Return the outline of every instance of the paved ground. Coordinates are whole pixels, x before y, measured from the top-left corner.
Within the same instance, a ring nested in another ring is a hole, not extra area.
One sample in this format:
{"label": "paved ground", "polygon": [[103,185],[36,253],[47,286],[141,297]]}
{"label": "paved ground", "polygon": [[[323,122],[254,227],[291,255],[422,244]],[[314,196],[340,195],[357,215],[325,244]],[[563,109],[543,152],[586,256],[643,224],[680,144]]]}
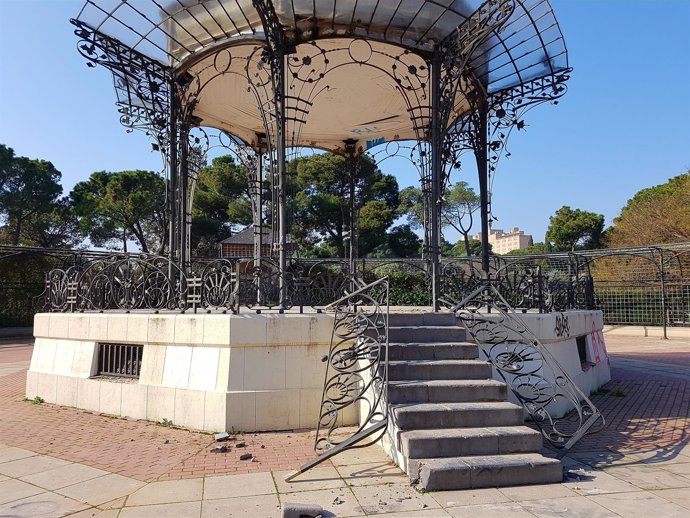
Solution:
{"label": "paved ground", "polygon": [[[569,476],[563,484],[450,492],[419,493],[409,486],[404,475],[375,447],[345,453],[288,485],[283,480],[284,473],[312,457],[313,431],[237,435],[235,442],[246,442],[246,446],[224,454],[210,454],[213,436],[139,421],[112,418],[74,409],[23,401],[25,374],[31,351],[31,344],[0,342],[0,517],[59,516],[112,518],[155,517],[263,517],[280,516],[279,504],[287,502],[318,503],[330,512],[324,516],[447,517],[618,517],[687,517],[690,513],[690,342],[635,338],[607,337],[607,345],[612,361],[614,378],[594,400],[607,418],[607,429],[580,442],[566,460]],[[240,452],[253,452],[258,462],[239,461]]]}

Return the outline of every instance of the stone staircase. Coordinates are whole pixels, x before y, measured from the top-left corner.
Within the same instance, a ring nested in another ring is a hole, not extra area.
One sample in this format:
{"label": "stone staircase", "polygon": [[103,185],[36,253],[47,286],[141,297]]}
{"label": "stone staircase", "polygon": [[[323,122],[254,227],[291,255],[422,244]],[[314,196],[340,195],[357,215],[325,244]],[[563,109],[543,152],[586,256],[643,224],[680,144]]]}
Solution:
{"label": "stone staircase", "polygon": [[507,384],[491,379],[491,364],[480,359],[477,345],[466,342],[465,329],[458,327],[455,315],[448,313],[403,313],[389,316],[389,399],[391,422],[383,445],[391,456],[422,489],[441,490],[559,482],[563,479],[561,461],[541,456],[542,438],[540,433],[524,425],[523,407],[507,401]]}

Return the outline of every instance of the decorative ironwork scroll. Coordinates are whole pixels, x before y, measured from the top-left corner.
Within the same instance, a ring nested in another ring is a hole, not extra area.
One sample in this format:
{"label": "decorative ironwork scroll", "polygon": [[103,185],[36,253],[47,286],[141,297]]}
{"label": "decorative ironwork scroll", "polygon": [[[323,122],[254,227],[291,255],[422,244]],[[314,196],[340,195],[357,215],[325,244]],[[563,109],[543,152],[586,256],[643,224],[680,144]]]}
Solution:
{"label": "decorative ironwork scroll", "polygon": [[[602,428],[605,424],[604,418],[592,402],[581,390],[500,293],[488,280],[452,309],[461,320],[472,337],[483,348],[483,352],[501,378],[509,385],[513,393],[524,407],[546,440],[555,447],[561,449],[558,455],[563,456],[582,436]],[[572,407],[571,411],[561,417],[557,415]]]}
{"label": "decorative ironwork scroll", "polygon": [[[348,449],[368,446],[378,441],[386,431],[388,420],[387,394],[388,386],[388,312],[389,278],[384,277],[347,295],[329,305],[335,310],[333,332],[328,356],[323,360],[327,362],[326,373],[314,448],[320,455],[285,478],[289,480],[339,453]],[[337,433],[345,409],[359,411],[360,424],[354,433],[342,436]]]}

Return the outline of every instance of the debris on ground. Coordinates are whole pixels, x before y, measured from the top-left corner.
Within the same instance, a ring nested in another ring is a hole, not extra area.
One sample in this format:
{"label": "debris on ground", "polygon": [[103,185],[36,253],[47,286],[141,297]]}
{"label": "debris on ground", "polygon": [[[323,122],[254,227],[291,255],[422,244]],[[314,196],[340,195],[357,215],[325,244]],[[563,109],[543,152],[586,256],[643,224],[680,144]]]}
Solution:
{"label": "debris on ground", "polygon": [[244,442],[239,442],[235,444],[236,449],[237,448],[242,448],[246,446],[246,443]]}
{"label": "debris on ground", "polygon": [[210,449],[211,453],[224,453],[228,452],[231,448],[226,445],[218,445]]}
{"label": "debris on ground", "polygon": [[216,442],[228,441],[226,440],[228,440],[230,436],[229,434],[224,432],[225,433],[218,433],[214,435],[214,438]]}
{"label": "debris on ground", "polygon": [[240,455],[239,460],[249,460],[253,458],[253,454],[251,453],[248,453]]}
{"label": "debris on ground", "polygon": [[164,444],[169,444],[169,440],[167,438],[164,442]]}
{"label": "debris on ground", "polygon": [[318,518],[322,516],[323,512],[323,507],[314,504],[284,503],[282,506],[282,518]]}
{"label": "debris on ground", "polygon": [[340,505],[344,503],[344,500],[340,499],[340,497],[338,496],[332,501],[333,505]]}

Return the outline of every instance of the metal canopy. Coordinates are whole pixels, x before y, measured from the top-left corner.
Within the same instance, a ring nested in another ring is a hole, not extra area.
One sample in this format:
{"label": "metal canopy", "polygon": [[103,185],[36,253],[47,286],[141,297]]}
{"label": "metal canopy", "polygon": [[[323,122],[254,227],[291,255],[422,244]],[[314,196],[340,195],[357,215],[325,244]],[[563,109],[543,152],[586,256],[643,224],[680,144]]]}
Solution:
{"label": "metal canopy", "polygon": [[[315,147],[338,152],[343,140],[353,138],[369,144],[419,138],[419,122],[413,118],[430,105],[429,74],[425,65],[435,46],[451,36],[482,3],[477,0],[275,0],[272,4],[288,50],[288,76],[297,74],[307,82],[319,82],[319,91],[307,92],[316,98],[305,124],[288,139],[287,146]],[[204,90],[194,97],[194,113],[199,124],[222,129],[251,143],[264,124],[248,84],[256,66],[264,66],[258,58],[251,62],[251,55],[266,45],[266,33],[253,0],[87,0],[75,22],[110,38],[179,76],[187,71],[204,83]],[[449,124],[472,110],[465,97],[471,88],[481,88],[485,94],[492,94],[568,69],[565,43],[548,0],[516,0],[509,19],[473,50],[466,67],[474,73],[474,86],[458,90]],[[118,90],[126,92],[124,101],[120,95],[119,104],[138,106],[147,101],[138,99],[127,77],[114,71]],[[304,98],[305,88],[300,84],[298,96]],[[400,95],[401,86],[409,92]]]}

